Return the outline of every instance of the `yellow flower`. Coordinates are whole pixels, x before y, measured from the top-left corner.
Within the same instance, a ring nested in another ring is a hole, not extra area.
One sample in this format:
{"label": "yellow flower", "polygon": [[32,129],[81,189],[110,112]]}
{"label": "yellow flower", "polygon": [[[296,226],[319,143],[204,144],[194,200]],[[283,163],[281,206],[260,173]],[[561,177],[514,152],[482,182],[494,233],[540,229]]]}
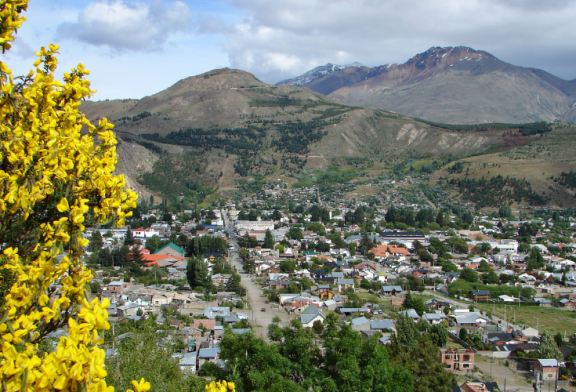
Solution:
{"label": "yellow flower", "polygon": [[[80,260],[87,242],[83,237],[84,226],[113,221],[121,225],[129,209],[134,207],[137,196],[125,187],[125,177],[114,175],[116,161],[115,136],[110,130],[114,127],[104,119],[97,125],[91,124],[79,110],[82,100],[90,98],[93,91],[85,77],[88,72],[81,63],[65,75],[63,82],[55,80],[58,46],[51,44],[37,52],[36,69],[16,83],[9,67],[0,60],[0,153],[4,161],[11,164],[9,171],[0,170],[0,225],[26,246],[13,245],[0,253],[0,268],[15,283],[8,288],[0,321],[0,371],[3,389],[14,391],[85,390],[89,392],[114,392],[105,382],[104,352],[99,348],[101,332],[109,327],[106,308],[110,302],[86,301],[86,286],[93,277]],[[27,10],[28,0],[1,0],[0,5],[0,48],[9,50],[17,29],[25,19],[22,15]],[[60,338],[55,350],[40,357],[36,339],[57,327],[63,321],[68,323],[68,336]],[[35,211],[68,213],[50,222]],[[134,385],[138,392],[150,390],[150,384],[142,380]],[[59,260],[63,244],[69,244],[68,254]],[[53,286],[61,287],[56,292],[50,291]],[[89,131],[84,135],[80,134],[83,129]]]}
{"label": "yellow flower", "polygon": [[135,392],[145,392],[149,390],[150,388],[151,387],[149,382],[145,382],[144,378],[141,378],[140,382],[139,383],[133,380],[131,383],[134,387],[135,388]]}

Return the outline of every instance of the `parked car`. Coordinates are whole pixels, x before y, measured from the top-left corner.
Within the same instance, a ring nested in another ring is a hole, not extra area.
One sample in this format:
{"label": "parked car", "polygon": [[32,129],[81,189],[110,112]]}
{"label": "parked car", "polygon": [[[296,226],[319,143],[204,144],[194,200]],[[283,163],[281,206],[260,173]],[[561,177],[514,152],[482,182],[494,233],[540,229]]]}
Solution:
{"label": "parked car", "polygon": [[261,308],[262,313],[263,312],[266,312],[266,308]]}

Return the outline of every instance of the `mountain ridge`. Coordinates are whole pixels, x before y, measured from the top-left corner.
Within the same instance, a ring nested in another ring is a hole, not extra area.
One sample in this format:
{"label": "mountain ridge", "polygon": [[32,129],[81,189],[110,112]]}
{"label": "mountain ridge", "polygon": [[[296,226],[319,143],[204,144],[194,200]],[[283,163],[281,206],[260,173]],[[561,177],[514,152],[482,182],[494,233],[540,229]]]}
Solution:
{"label": "mountain ridge", "polygon": [[[199,202],[216,187],[225,193],[241,188],[248,191],[264,179],[285,178],[289,183],[335,169],[354,170],[361,161],[365,167],[364,176],[390,171],[399,163],[421,159],[436,168],[455,159],[508,150],[524,145],[555,138],[558,126],[554,125],[544,134],[523,134],[518,126],[444,127],[400,114],[371,107],[347,106],[305,87],[287,85],[277,86],[267,85],[245,71],[232,69],[220,69],[184,79],[162,91],[138,100],[84,101],[80,108],[92,122],[106,116],[115,126],[114,130],[119,138],[117,171],[126,175],[129,184],[145,198],[150,194],[166,199],[182,197]],[[537,149],[536,153],[544,156],[546,165],[554,164],[559,170],[576,169],[573,162],[565,154],[551,160],[546,158],[544,150]],[[572,149],[571,135],[575,131],[573,126],[565,129],[563,143],[554,145],[567,149]],[[550,174],[561,175],[546,168],[546,175],[540,170],[542,187],[550,182]]]}
{"label": "mountain ridge", "polygon": [[576,100],[576,79],[567,81],[539,69],[519,67],[502,61],[485,51],[460,46],[456,47],[433,47],[401,64],[388,64],[381,66],[337,70],[318,77],[302,85],[347,105],[358,106],[370,106],[432,121],[451,123],[481,123],[496,122],[517,123],[539,121],[575,121],[576,111],[573,107]]}

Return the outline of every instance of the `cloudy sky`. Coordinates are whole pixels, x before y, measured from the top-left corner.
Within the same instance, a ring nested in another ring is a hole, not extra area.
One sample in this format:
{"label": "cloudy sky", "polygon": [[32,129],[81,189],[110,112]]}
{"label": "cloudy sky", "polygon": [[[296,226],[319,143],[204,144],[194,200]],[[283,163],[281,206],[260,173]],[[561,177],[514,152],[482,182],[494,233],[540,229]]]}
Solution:
{"label": "cloudy sky", "polygon": [[465,46],[487,51],[504,61],[517,65],[540,68],[560,77],[571,80],[576,78],[576,0],[190,0],[31,0],[27,14],[28,20],[19,31],[14,47],[2,58],[19,74],[25,73],[32,68],[34,53],[43,45],[60,44],[60,72],[65,72],[80,61],[91,71],[92,87],[99,90],[93,99],[140,98],[166,88],[183,78],[221,67],[239,68],[253,73],[265,82],[274,83],[329,62],[340,64],[359,62],[368,66],[405,62],[411,57],[433,46]]}

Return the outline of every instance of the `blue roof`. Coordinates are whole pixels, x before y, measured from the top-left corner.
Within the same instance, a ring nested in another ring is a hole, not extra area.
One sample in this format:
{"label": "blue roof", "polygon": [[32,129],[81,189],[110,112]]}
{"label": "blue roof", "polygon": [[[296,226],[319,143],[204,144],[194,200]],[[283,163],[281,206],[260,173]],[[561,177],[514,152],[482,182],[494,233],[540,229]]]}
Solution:
{"label": "blue roof", "polygon": [[411,318],[420,318],[417,313],[414,309],[407,309],[409,310],[404,310],[397,313],[400,314],[406,315]]}
{"label": "blue roof", "polygon": [[301,312],[300,316],[300,320],[302,324],[307,324],[311,321],[318,316],[321,316],[324,320],[325,316],[315,305],[309,305],[305,310]]}
{"label": "blue roof", "polygon": [[353,327],[369,323],[369,320],[365,317],[360,317],[352,320],[352,325]]}
{"label": "blue roof", "polygon": [[390,329],[390,330],[394,329],[394,326],[392,320],[388,319],[383,319],[385,320],[370,320],[370,328],[376,330]]}
{"label": "blue roof", "polygon": [[240,335],[252,333],[252,329],[250,328],[247,328],[243,329],[232,329],[232,332],[235,334]]}
{"label": "blue roof", "polygon": [[368,309],[366,308],[340,308],[340,311],[344,313],[344,312],[349,313],[357,313],[368,312]]}
{"label": "blue roof", "polygon": [[556,367],[559,365],[557,360],[555,359],[538,359],[538,362],[544,367]]}
{"label": "blue roof", "polygon": [[200,349],[198,354],[199,358],[216,358],[218,355],[220,351],[220,348],[218,347],[216,348],[210,348]]}

